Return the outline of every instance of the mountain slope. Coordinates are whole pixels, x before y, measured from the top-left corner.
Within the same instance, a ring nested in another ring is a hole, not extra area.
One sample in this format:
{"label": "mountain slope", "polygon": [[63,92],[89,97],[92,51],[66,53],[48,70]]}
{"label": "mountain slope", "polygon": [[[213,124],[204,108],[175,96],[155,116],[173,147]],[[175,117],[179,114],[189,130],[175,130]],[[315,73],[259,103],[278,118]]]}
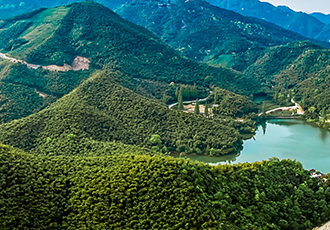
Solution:
{"label": "mountain slope", "polygon": [[[199,84],[209,86],[203,81],[208,75],[212,79],[211,84],[247,95],[251,94],[251,89],[243,87],[242,83],[248,82],[245,87],[258,84],[251,79],[247,78],[236,72],[227,69],[210,67],[206,65],[196,63],[183,58],[176,52],[166,45],[150,31],[124,20],[107,8],[91,1],[76,3],[61,7],[43,10],[39,12],[35,12],[16,20],[11,19],[4,24],[0,33],[4,42],[1,49],[5,52],[5,43],[14,39],[20,40],[25,38],[26,42],[6,53],[33,64],[54,65],[71,64],[76,56],[81,56],[89,59],[92,68],[105,68],[118,69],[132,77],[167,82],[176,81],[185,84]],[[33,37],[43,37],[44,42],[40,43],[29,39],[37,27],[48,23],[44,15],[61,15],[62,19],[58,19],[60,25],[54,24],[52,28],[55,28],[49,36],[45,35],[43,29]],[[18,51],[20,48],[23,52]]]}
{"label": "mountain slope", "polygon": [[[123,75],[117,75],[117,82],[139,94],[154,99],[161,99],[165,93],[169,101],[176,101],[174,88],[169,85],[170,81],[180,84],[196,84],[204,96],[210,86],[217,86],[240,94],[249,96],[262,89],[255,80],[235,71],[223,68],[216,68],[188,60],[165,44],[156,36],[146,29],[124,20],[107,8],[97,3],[88,1],[47,9],[42,9],[23,15],[8,19],[0,25],[0,52],[31,64],[52,65],[61,65],[65,64],[72,65],[77,56],[84,57],[90,61],[90,69],[86,70],[62,72],[55,72],[39,69],[29,69],[23,64],[11,65],[10,70],[3,72],[1,78],[2,84],[18,84],[32,92],[36,90],[53,97],[59,98],[68,93],[77,86],[93,72],[103,68],[121,72]],[[31,112],[40,110],[40,105],[29,103],[29,110],[23,115],[7,114],[6,110],[1,110],[8,118],[1,120],[0,122],[5,122],[31,114]],[[9,100],[16,100],[12,96],[5,94]],[[16,94],[24,95],[24,91],[20,91]],[[37,92],[33,95],[40,100]]]}
{"label": "mountain slope", "polygon": [[70,149],[72,154],[84,154],[88,151],[89,139],[105,142],[110,141],[119,141],[127,144],[149,146],[152,135],[160,135],[161,141],[166,148],[171,151],[176,150],[182,152],[203,152],[208,154],[209,148],[214,148],[218,155],[236,153],[241,150],[242,141],[240,136],[234,128],[228,126],[226,121],[214,121],[201,116],[168,109],[165,105],[148,100],[117,84],[113,78],[117,74],[104,72],[95,74],[70,93],[40,112],[23,119],[14,121],[0,126],[0,141],[28,151],[35,151],[50,154],[63,154]]}
{"label": "mountain slope", "polygon": [[298,42],[294,43],[290,43],[286,45],[269,48],[258,54],[259,56],[256,61],[247,68],[244,72],[247,75],[252,76],[269,88],[272,88],[280,91],[284,95],[288,95],[291,90],[295,99],[299,101],[309,117],[308,108],[315,106],[316,110],[314,118],[318,118],[316,114],[320,114],[323,109],[326,115],[330,114],[330,100],[329,69],[330,51],[320,46],[307,42]]}
{"label": "mountain slope", "polygon": [[[91,2],[82,2],[84,3],[72,4],[69,12],[56,32],[45,42],[27,56],[27,61],[32,63],[63,64],[62,62],[71,63],[76,55],[86,57],[91,61],[91,65],[97,68],[106,66],[118,70],[135,78],[141,78],[152,80],[164,81],[168,83],[172,81],[187,84],[195,84],[207,86],[213,84],[241,94],[250,95],[252,91],[250,86],[258,86],[252,79],[246,78],[238,73],[226,69],[220,68],[215,69],[206,65],[200,64],[184,59],[177,53],[164,44],[154,35],[149,31],[124,20],[110,10],[101,5]],[[205,83],[204,79],[209,76],[210,81]]]}
{"label": "mountain slope", "polygon": [[330,24],[330,15],[328,14],[324,14],[319,12],[315,12],[310,14],[308,14],[314,17],[320,21],[326,24]]}
{"label": "mountain slope", "polygon": [[231,63],[243,53],[247,51],[265,48],[271,46],[279,45],[298,40],[307,40],[307,38],[263,20],[243,16],[234,12],[219,8],[204,1],[187,1],[172,4],[168,7],[159,7],[156,2],[151,2],[147,4],[142,4],[132,5],[126,4],[116,10],[116,12],[126,19],[143,26],[149,29],[162,38],[165,42],[181,52],[190,59],[207,62],[214,65],[223,64],[221,65],[232,67]]}
{"label": "mountain slope", "polygon": [[[296,12],[287,7],[280,6],[276,7],[268,2],[261,2],[258,0],[208,0],[210,3],[225,9],[232,10],[246,16],[250,16],[263,19],[276,24],[286,29],[288,29],[307,37],[317,39],[321,39],[318,35],[325,29],[326,24],[320,21],[316,18],[312,16],[302,12]],[[327,31],[327,37],[324,36],[321,41],[329,42],[330,36],[330,31]]]}
{"label": "mountain slope", "polygon": [[201,229],[218,228],[221,222],[221,229],[259,229],[263,228],[290,229],[294,226],[298,229],[310,229],[329,220],[330,187],[328,182],[310,177],[310,171],[304,170],[298,161],[272,159],[268,161],[231,165],[220,165],[215,167],[187,159],[175,159],[169,156],[143,155],[138,151],[121,152],[121,154],[110,154],[103,156],[60,156],[50,157],[28,154],[0,143],[0,173],[1,177],[0,190],[0,229],[7,230],[20,228],[25,229],[67,230],[102,229]]}

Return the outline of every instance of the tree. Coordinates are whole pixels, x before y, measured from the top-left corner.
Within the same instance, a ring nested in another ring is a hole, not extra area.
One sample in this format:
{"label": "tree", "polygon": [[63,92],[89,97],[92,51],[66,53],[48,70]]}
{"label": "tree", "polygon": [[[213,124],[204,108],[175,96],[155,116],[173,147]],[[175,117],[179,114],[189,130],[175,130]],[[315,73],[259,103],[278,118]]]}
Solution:
{"label": "tree", "polygon": [[196,101],[194,112],[195,114],[199,114],[200,112],[199,106],[199,102],[197,98]]}
{"label": "tree", "polygon": [[321,127],[323,127],[326,121],[326,116],[327,118],[326,114],[325,109],[324,107],[321,111],[321,114],[319,119],[319,123]]}
{"label": "tree", "polygon": [[152,135],[150,141],[153,145],[157,145],[162,143],[161,139],[159,135],[155,134],[156,135]]}
{"label": "tree", "polygon": [[214,97],[214,104],[217,104],[218,102],[218,97],[217,92],[215,92]]}
{"label": "tree", "polygon": [[178,108],[179,110],[183,110],[184,109],[183,102],[183,97],[182,96],[183,90],[181,86],[178,96]]}
{"label": "tree", "polygon": [[196,82],[192,88],[191,96],[194,98],[197,98],[197,89]]}
{"label": "tree", "polygon": [[167,101],[167,99],[166,94],[164,92],[162,101],[165,105]]}
{"label": "tree", "polygon": [[205,104],[205,112],[204,113],[207,118],[209,114],[208,113],[208,104]]}
{"label": "tree", "polygon": [[274,95],[274,102],[277,102],[279,96],[279,92],[277,88]]}
{"label": "tree", "polygon": [[313,114],[315,112],[316,108],[312,106],[313,107],[309,107],[308,110],[309,112]]}
{"label": "tree", "polygon": [[262,107],[262,113],[265,117],[266,113],[266,103],[264,100]]}
{"label": "tree", "polygon": [[175,93],[176,98],[178,98],[179,94],[179,90],[177,86]]}
{"label": "tree", "polygon": [[292,90],[289,90],[289,94],[288,101],[290,102],[292,98]]}
{"label": "tree", "polygon": [[68,136],[67,134],[67,139],[70,141],[75,139],[76,137],[76,135],[74,134],[69,134]]}

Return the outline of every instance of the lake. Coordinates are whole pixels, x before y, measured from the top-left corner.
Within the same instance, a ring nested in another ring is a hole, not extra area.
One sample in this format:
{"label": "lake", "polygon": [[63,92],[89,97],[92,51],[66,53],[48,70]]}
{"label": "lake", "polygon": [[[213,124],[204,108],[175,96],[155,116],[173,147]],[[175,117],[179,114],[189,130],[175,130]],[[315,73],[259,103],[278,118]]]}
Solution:
{"label": "lake", "polygon": [[230,155],[219,157],[195,156],[189,156],[190,159],[197,160],[213,164],[225,163],[238,163],[259,161],[266,160],[272,157],[276,157],[280,159],[295,159],[303,164],[304,168],[308,170],[313,168],[324,173],[330,172],[330,131],[325,130],[301,120],[293,119],[277,119],[267,121],[266,126],[262,127],[260,126],[254,138],[244,141],[244,148],[239,155]]}

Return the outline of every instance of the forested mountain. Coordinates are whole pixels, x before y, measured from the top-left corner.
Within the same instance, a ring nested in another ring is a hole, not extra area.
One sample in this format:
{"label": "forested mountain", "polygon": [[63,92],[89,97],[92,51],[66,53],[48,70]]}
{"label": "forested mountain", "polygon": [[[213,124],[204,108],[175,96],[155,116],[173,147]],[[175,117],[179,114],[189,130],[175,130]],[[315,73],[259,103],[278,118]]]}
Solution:
{"label": "forested mountain", "polygon": [[281,6],[276,7],[268,2],[262,2],[258,0],[206,0],[210,3],[225,9],[232,10],[246,16],[250,16],[263,19],[276,24],[284,28],[295,32],[307,37],[312,38],[323,41],[328,42],[330,38],[330,29],[327,24],[319,20],[315,17],[306,13],[300,12],[296,12],[287,7]]}
{"label": "forested mountain", "polygon": [[301,104],[308,115],[308,108],[315,107],[314,118],[315,118],[322,112],[323,108],[326,115],[330,113],[330,91],[328,67],[329,65],[330,51],[312,43],[306,42],[296,42],[285,45],[267,48],[261,52],[250,53],[246,58],[250,56],[253,60],[257,56],[256,61],[245,69],[243,72],[247,75],[252,76],[266,86],[275,88],[274,92],[279,91],[286,95],[291,91],[296,99],[301,102]]}
{"label": "forested mountain", "polygon": [[[215,67],[189,60],[146,29],[123,19],[109,9],[91,0],[47,9],[41,9],[0,21],[0,52],[20,60],[17,64],[1,58],[0,65],[0,230],[25,229],[40,230],[131,229],[238,229],[311,229],[330,220],[330,191],[329,174],[316,179],[296,161],[272,159],[261,162],[213,166],[187,159],[166,156],[170,151],[217,156],[241,152],[243,141],[239,131],[254,132],[255,122],[247,118],[258,117],[256,105],[247,98],[259,93],[268,93],[275,89],[284,94],[294,89],[294,97],[303,102],[304,107],[315,105],[317,112],[330,100],[327,68],[330,52],[321,46],[308,42],[289,42],[304,39],[302,36],[257,19],[248,18],[199,1],[177,2],[171,6],[142,2],[121,8],[127,10],[148,6],[154,7],[155,19],[145,17],[152,22],[157,22],[163,37],[170,45],[170,38],[178,42],[176,48],[191,58],[216,64],[230,62],[237,70]],[[213,120],[202,115],[169,109],[161,99],[176,101],[180,96],[191,97],[189,89],[194,89],[194,97],[210,95],[203,102],[217,105],[212,110]],[[89,69],[73,69],[77,57],[89,63]],[[72,67],[69,71],[50,71],[49,67],[59,70],[61,65]],[[201,34],[198,19],[207,25]],[[47,6],[40,1],[35,1],[36,6]],[[32,1],[25,1],[26,6],[33,7]],[[61,4],[65,1],[55,1],[47,4]],[[168,12],[161,17],[158,12]],[[210,33],[208,38],[202,33]],[[179,22],[176,17],[182,15]]]}
{"label": "forested mountain", "polygon": [[28,154],[14,148],[0,144],[0,173],[1,177],[0,190],[0,229],[7,230],[20,228],[25,229],[67,230],[92,229],[215,229],[227,229],[310,229],[329,220],[330,208],[330,185],[322,179],[310,179],[310,173],[302,168],[299,162],[288,160],[279,161],[275,159],[258,163],[248,164],[211,166],[188,160],[149,154],[145,155],[138,149],[131,149],[127,146],[121,146],[121,154],[110,152],[102,156],[48,156]]}
{"label": "forested mountain", "polygon": [[279,45],[298,40],[307,40],[307,38],[288,30],[282,28],[266,21],[255,18],[243,16],[237,13],[214,6],[204,1],[183,1],[178,3],[172,4],[168,7],[161,7],[155,2],[151,2],[147,4],[124,5],[116,10],[123,18],[148,28],[162,38],[165,42],[191,59],[206,62],[217,65],[220,64],[227,66],[232,67],[233,59],[237,59],[244,52],[253,50],[257,50],[272,46]]}
{"label": "forested mountain", "polygon": [[[109,9],[97,3],[89,1],[47,9],[42,9],[2,21],[0,28],[0,52],[32,64],[51,65],[72,64],[74,59],[78,56],[86,58],[90,61],[90,69],[86,70],[62,72],[56,72],[40,69],[29,69],[23,64],[12,64],[5,62],[1,71],[1,84],[5,87],[9,84],[18,85],[26,91],[17,91],[15,97],[2,90],[1,104],[11,103],[16,105],[9,110],[9,106],[3,106],[1,112],[3,118],[0,122],[5,122],[26,116],[45,107],[58,98],[68,93],[80,84],[83,80],[87,79],[92,72],[102,68],[120,71],[123,75],[117,75],[117,82],[139,94],[154,99],[161,99],[165,93],[169,101],[175,100],[175,89],[168,84],[172,82],[190,85],[197,84],[203,96],[209,86],[217,86],[240,94],[249,96],[261,90],[260,86],[254,79],[247,77],[240,73],[229,69],[211,67],[207,65],[194,62],[182,57],[179,53],[163,43],[158,37],[146,29],[131,23],[121,18]],[[24,109],[20,113],[19,108],[22,101],[15,101],[21,95],[29,95],[29,109]],[[39,98],[37,91],[42,92],[50,97]]]}
{"label": "forested mountain", "polygon": [[113,141],[119,141],[126,144],[139,145],[147,147],[151,145],[150,139],[154,135],[160,135],[160,149],[164,147],[164,150],[192,153],[208,153],[212,147],[217,155],[236,153],[241,150],[242,140],[238,132],[225,121],[213,121],[202,116],[169,109],[166,105],[151,101],[134,93],[115,82],[114,72],[95,72],[94,76],[83,82],[80,86],[70,93],[40,112],[23,119],[0,125],[0,141],[25,150],[53,154],[77,154],[88,154],[92,140],[104,142]]}

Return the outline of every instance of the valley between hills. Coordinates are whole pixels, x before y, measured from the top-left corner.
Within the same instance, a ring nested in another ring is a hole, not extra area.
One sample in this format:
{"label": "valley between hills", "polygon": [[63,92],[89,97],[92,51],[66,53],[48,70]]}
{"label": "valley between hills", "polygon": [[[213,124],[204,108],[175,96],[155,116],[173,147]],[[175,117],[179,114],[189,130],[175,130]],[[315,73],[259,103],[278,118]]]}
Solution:
{"label": "valley between hills", "polygon": [[[258,18],[247,17],[203,0],[185,1],[98,1],[58,1],[50,2],[30,0],[18,3],[14,0],[0,20],[0,229],[50,229],[54,230],[93,229],[295,229],[312,229],[322,226],[330,220],[330,169],[326,166],[330,160],[329,143],[330,117],[329,44],[316,36],[303,35]],[[260,144],[265,133],[271,136],[268,145],[277,147],[275,152],[255,146],[252,151],[258,156],[257,161],[248,160],[247,143],[257,137]],[[214,165],[195,160],[204,158],[212,159],[234,159]],[[297,140],[290,132],[290,127],[305,135],[307,139]],[[274,126],[281,129],[279,137],[269,133]],[[7,3],[0,1],[0,13]],[[287,141],[296,148],[284,147]],[[305,161],[314,158],[316,163]],[[235,160],[241,156],[245,161]]]}

